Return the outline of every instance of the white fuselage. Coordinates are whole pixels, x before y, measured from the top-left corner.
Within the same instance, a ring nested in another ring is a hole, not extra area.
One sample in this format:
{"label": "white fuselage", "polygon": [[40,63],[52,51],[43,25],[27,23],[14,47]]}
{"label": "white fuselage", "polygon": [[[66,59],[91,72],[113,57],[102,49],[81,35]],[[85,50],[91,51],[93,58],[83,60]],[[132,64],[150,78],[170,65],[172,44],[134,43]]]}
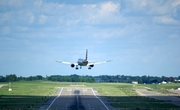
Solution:
{"label": "white fuselage", "polygon": [[87,60],[82,59],[78,59],[77,63],[78,63],[79,66],[87,66],[88,62]]}

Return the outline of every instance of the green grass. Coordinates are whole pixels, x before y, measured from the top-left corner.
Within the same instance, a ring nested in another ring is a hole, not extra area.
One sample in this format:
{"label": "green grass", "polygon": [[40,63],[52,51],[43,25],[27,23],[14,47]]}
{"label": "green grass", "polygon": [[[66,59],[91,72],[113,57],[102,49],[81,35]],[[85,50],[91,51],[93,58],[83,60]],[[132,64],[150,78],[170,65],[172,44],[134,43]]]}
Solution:
{"label": "green grass", "polygon": [[145,103],[154,102],[152,103],[157,102],[163,102],[165,101],[158,100],[151,98],[140,96],[128,96],[130,97],[126,96],[128,97],[111,97],[107,100],[110,102],[118,102],[125,103],[123,102],[128,103],[126,102],[133,103],[142,103],[147,102]]}
{"label": "green grass", "polygon": [[167,84],[150,84],[142,85],[153,89],[158,89],[156,88],[163,89],[178,89],[176,88],[180,87],[180,84],[178,83],[171,83]]}
{"label": "green grass", "polygon": [[[132,88],[133,88],[133,85],[132,84],[118,83],[93,83],[91,84],[85,84],[89,87],[95,87],[99,93],[100,94],[103,96],[127,96],[132,95],[136,95],[138,94],[134,92]],[[136,88],[135,86],[134,88]]]}
{"label": "green grass", "polygon": [[[52,82],[37,81],[33,82],[12,82],[12,91],[8,91],[8,83],[2,83],[7,85],[3,86],[0,90],[0,109],[10,109],[14,108],[15,110],[20,109],[36,109],[42,106],[49,98],[55,94],[59,87],[71,87],[71,85],[75,85],[81,87],[82,84],[86,87],[91,87],[96,89],[101,96],[102,97],[106,98],[109,103],[114,107],[119,108],[148,108],[146,107],[153,108],[180,108],[178,106],[166,103],[163,101],[158,100],[151,98],[139,96],[135,91],[135,89],[141,89],[147,87],[153,89],[151,90],[156,90],[157,86],[159,87],[157,88],[175,88],[179,85],[174,84],[160,85],[149,85],[143,85],[139,84],[137,85],[122,83],[66,83]],[[2,84],[1,82],[0,85]]]}
{"label": "green grass", "polygon": [[58,88],[57,84],[56,86],[53,84],[38,82],[39,81],[35,82],[13,82],[11,85],[12,91],[9,91],[8,93],[8,88],[10,87],[6,86],[3,86],[0,90],[0,94],[9,95],[32,95],[43,96],[49,94],[47,93],[51,94],[57,90],[55,87],[57,86]]}
{"label": "green grass", "polygon": [[155,91],[165,94],[172,94],[166,90],[169,89],[176,89],[180,87],[180,84],[178,83],[171,83],[167,84],[159,84],[161,85],[157,84],[153,84],[143,85],[150,88]]}
{"label": "green grass", "polygon": [[30,108],[28,109],[34,108],[38,108],[44,104],[52,95],[54,95],[58,88],[61,87],[67,86],[70,84],[66,83],[58,83],[48,82],[36,81],[34,82],[12,82],[11,85],[12,91],[8,91],[9,87],[7,84],[0,89],[0,110],[1,108],[6,109],[13,109],[11,108],[18,109],[25,109]]}
{"label": "green grass", "polygon": [[18,109],[33,108],[39,108],[43,103],[47,101],[49,97],[40,96],[36,97],[38,96],[19,96],[15,95],[11,96],[13,95],[10,96],[2,95],[0,99],[0,107],[6,109],[4,108],[11,109]]}
{"label": "green grass", "polygon": [[[90,87],[95,87],[101,96],[105,97],[106,98],[108,102],[110,102],[113,107],[118,108],[125,108],[123,107],[130,108],[165,108],[180,108],[180,107],[172,104],[164,103],[164,101],[155,99],[142,96],[140,96],[133,90],[138,89],[145,89],[145,87],[147,87],[154,89],[152,87],[155,85],[146,85],[140,84],[136,85],[123,83],[95,83],[91,84],[85,84]],[[178,85],[173,85],[173,87],[176,87]]]}
{"label": "green grass", "polygon": [[173,106],[173,108],[177,108],[179,107],[172,104],[162,103],[116,103],[111,105],[115,106],[113,107],[120,108],[167,108],[171,109]]}

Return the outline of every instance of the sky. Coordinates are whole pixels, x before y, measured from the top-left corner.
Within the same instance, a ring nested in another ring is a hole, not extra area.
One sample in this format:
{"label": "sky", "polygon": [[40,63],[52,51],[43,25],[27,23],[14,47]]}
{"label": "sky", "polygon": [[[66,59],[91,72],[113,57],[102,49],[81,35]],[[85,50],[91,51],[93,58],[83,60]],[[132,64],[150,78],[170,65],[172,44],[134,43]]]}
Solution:
{"label": "sky", "polygon": [[[105,0],[0,0],[0,75],[4,76],[11,74],[15,74],[18,76],[33,76],[40,75],[44,76],[57,75],[69,75],[73,74],[82,75],[90,75],[94,76],[101,75],[109,75],[154,76],[171,76],[175,77],[180,76],[180,0],[111,0],[113,1]],[[84,67],[80,70],[76,70],[68,65],[57,63],[56,60],[75,62],[80,58],[85,58],[86,49],[88,49],[88,61],[95,61],[114,60],[106,64],[96,65],[89,71],[88,67]]]}

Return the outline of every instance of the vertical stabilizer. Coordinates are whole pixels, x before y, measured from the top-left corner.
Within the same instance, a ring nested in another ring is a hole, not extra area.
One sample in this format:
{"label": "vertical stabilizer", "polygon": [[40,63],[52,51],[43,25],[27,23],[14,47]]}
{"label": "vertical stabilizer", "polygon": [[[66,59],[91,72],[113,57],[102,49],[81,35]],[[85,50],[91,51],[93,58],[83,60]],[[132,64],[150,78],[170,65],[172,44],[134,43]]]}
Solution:
{"label": "vertical stabilizer", "polygon": [[87,61],[88,55],[88,50],[86,48],[86,56],[85,60]]}

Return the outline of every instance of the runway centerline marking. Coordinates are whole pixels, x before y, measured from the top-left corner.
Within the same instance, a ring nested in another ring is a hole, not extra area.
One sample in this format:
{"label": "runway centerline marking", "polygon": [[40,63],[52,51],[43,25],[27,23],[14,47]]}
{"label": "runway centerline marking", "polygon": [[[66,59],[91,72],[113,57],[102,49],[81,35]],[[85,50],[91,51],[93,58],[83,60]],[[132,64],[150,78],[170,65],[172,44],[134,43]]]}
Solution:
{"label": "runway centerline marking", "polygon": [[46,110],[50,110],[49,109],[56,100],[61,94],[63,90],[63,88],[62,86],[60,93],[58,95],[52,102]]}
{"label": "runway centerline marking", "polygon": [[76,96],[77,102],[77,110],[79,110],[79,99],[78,95]]}
{"label": "runway centerline marking", "polygon": [[94,96],[102,103],[107,110],[110,110],[108,108],[100,98],[95,95],[97,94],[95,94],[93,89],[91,88],[92,91]]}

